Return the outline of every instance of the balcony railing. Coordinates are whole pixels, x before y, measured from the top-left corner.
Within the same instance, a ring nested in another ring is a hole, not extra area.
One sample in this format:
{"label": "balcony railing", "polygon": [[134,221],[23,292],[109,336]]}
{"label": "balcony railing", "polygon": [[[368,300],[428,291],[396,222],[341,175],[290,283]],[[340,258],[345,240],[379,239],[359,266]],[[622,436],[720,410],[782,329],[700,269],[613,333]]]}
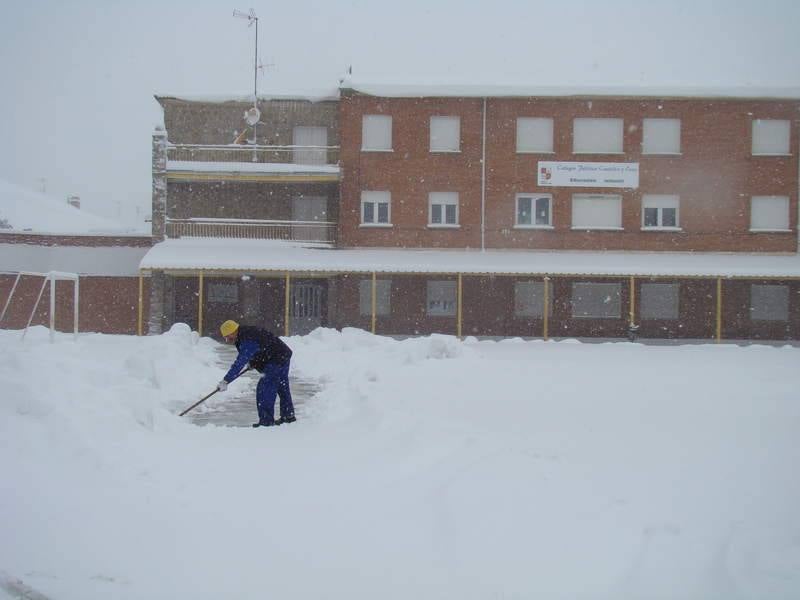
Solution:
{"label": "balcony railing", "polygon": [[307,221],[255,220],[188,218],[190,219],[168,219],[166,223],[166,234],[167,238],[198,237],[274,240],[321,243],[330,246],[334,245],[336,240],[336,222]]}
{"label": "balcony railing", "polygon": [[339,156],[339,146],[304,146],[288,145],[284,146],[268,145],[206,145],[184,144],[168,144],[167,149],[167,161],[226,163],[224,162],[239,163],[253,162],[258,163],[273,163],[307,165],[337,165]]}

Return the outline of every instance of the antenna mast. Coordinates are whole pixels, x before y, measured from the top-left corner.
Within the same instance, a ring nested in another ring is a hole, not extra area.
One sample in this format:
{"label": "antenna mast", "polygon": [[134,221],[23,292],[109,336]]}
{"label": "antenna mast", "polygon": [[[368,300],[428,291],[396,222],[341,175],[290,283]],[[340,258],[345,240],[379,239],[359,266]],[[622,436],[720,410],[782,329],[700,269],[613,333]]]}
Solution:
{"label": "antenna mast", "polygon": [[250,113],[255,118],[251,118],[246,117],[247,122],[253,126],[253,162],[257,162],[257,123],[260,117],[260,112],[258,108],[257,82],[258,68],[258,19],[253,8],[247,13],[234,9],[233,17],[247,19],[249,27],[255,24],[255,38],[254,61],[254,88],[253,105],[252,114],[250,110],[246,114]]}

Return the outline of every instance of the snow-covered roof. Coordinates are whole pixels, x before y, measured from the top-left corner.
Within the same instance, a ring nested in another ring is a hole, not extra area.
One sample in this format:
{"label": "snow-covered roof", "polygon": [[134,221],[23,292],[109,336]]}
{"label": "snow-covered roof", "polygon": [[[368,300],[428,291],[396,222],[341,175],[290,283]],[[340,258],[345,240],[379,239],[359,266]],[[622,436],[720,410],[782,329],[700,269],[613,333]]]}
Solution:
{"label": "snow-covered roof", "polygon": [[141,261],[140,268],[147,270],[196,270],[293,272],[406,273],[523,274],[709,277],[800,277],[800,255],[713,253],[543,251],[503,250],[391,249],[330,249],[310,248],[274,241],[198,238],[181,238],[162,242],[151,248]]}
{"label": "snow-covered roof", "polygon": [[43,246],[28,244],[0,244],[0,272],[13,273],[24,271],[42,273],[52,271],[61,271],[96,276],[137,276],[139,263],[149,248],[143,247],[104,246],[100,247],[76,246]]}
{"label": "snow-covered roof", "polygon": [[341,87],[372,96],[402,98],[433,97],[583,97],[717,98],[730,99],[800,99],[800,87],[779,88],[755,86],[712,86],[706,87],[678,86],[563,86],[480,84],[411,84],[345,81]]}
{"label": "snow-covered roof", "polygon": [[298,174],[303,173],[326,174],[339,174],[339,165],[312,165],[288,163],[240,162],[214,162],[192,161],[180,161],[168,160],[167,165],[167,171],[177,172],[226,173],[289,173]]}
{"label": "snow-covered roof", "polygon": [[101,235],[131,233],[130,229],[112,220],[90,214],[67,204],[65,199],[55,198],[42,193],[36,192],[8,182],[0,180],[0,220],[4,220],[9,227],[1,227],[0,231],[9,232],[25,232],[62,234],[94,234]]}
{"label": "snow-covered roof", "polygon": [[[502,97],[598,97],[740,99],[767,99],[800,100],[800,87],[738,86],[697,86],[675,85],[644,86],[638,85],[557,85],[469,83],[446,83],[357,81],[350,79],[344,79],[339,89],[321,89],[303,92],[259,95],[259,100],[305,100],[313,102],[339,100],[342,90],[350,90],[367,95],[398,98],[453,97],[495,98]],[[180,95],[156,95],[157,100],[172,98],[185,101],[209,103],[237,102],[246,103],[252,102],[253,95],[196,94]]]}
{"label": "snow-covered roof", "polygon": [[[266,94],[262,93],[258,96],[260,101],[280,100],[289,101],[307,101],[312,102],[335,101],[339,100],[339,90],[333,86],[329,88],[317,88]],[[209,103],[223,103],[227,102],[248,103],[253,103],[253,93],[248,94],[157,94],[155,97],[157,101],[172,99],[190,102]]]}

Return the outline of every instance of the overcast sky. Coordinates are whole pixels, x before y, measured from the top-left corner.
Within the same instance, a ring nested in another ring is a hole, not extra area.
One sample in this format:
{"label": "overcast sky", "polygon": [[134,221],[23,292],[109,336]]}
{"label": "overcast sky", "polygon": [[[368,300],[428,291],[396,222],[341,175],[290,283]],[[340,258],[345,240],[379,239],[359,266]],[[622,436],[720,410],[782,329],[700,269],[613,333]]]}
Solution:
{"label": "overcast sky", "polygon": [[259,18],[259,56],[268,67],[259,79],[259,93],[304,91],[310,88],[334,88],[349,64],[358,81],[568,85],[656,85],[800,87],[800,3],[796,0],[602,0],[543,1],[535,0],[302,0],[235,3],[202,1],[126,0],[69,1],[21,0],[4,4],[0,20],[0,178],[59,196],[80,194],[85,209],[129,223],[150,211],[150,135],[163,116],[152,94],[247,94],[252,92],[254,34],[245,21],[231,17],[234,8],[254,8]]}

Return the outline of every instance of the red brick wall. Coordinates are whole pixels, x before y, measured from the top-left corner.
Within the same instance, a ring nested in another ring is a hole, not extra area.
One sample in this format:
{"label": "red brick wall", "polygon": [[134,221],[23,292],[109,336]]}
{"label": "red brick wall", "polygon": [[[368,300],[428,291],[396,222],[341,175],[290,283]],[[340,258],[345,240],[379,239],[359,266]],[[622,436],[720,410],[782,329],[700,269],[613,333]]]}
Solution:
{"label": "red brick wall", "polygon": [[[81,276],[79,282],[79,331],[121,334],[136,334],[138,319],[139,277],[107,277]],[[0,326],[4,329],[24,329],[33,309],[44,279],[43,277],[23,276],[19,282]],[[74,283],[70,281],[56,281],[56,330],[73,332]],[[47,284],[31,324],[49,326],[50,312],[50,288]],[[16,275],[0,275],[0,305],[5,305],[15,281]],[[143,322],[145,330],[149,312],[149,278],[145,278],[143,292]]]}
{"label": "red brick wall", "polygon": [[[797,116],[800,103],[794,101],[670,99],[582,99],[568,98],[492,99],[487,100],[486,181],[486,247],[498,248],[796,252],[797,245],[798,133]],[[342,181],[341,196],[340,238],[342,246],[479,247],[480,237],[482,100],[461,98],[397,99],[345,94],[340,105]],[[635,190],[537,187],[536,166],[538,161],[640,162],[640,187]],[[573,193],[615,193],[623,195],[623,231],[571,231],[571,199]],[[624,119],[624,155],[574,155],[571,148],[574,117],[612,117]],[[791,157],[760,157],[751,155],[751,120],[757,118],[787,119],[791,122]],[[791,233],[749,233],[751,195],[789,195]],[[642,118],[681,118],[681,157],[641,155]],[[641,196],[646,193],[680,195],[681,232],[641,232]],[[553,193],[553,231],[514,229],[515,194],[524,192]],[[554,118],[554,154],[516,154],[516,118],[525,116]],[[433,230],[426,228],[429,191],[457,191],[460,195],[459,230]],[[451,155],[429,153],[429,117],[433,115],[461,116],[461,153]],[[361,190],[389,190],[392,194],[392,229],[359,228]],[[387,114],[393,117],[393,153],[361,152],[361,126],[363,114]]]}

